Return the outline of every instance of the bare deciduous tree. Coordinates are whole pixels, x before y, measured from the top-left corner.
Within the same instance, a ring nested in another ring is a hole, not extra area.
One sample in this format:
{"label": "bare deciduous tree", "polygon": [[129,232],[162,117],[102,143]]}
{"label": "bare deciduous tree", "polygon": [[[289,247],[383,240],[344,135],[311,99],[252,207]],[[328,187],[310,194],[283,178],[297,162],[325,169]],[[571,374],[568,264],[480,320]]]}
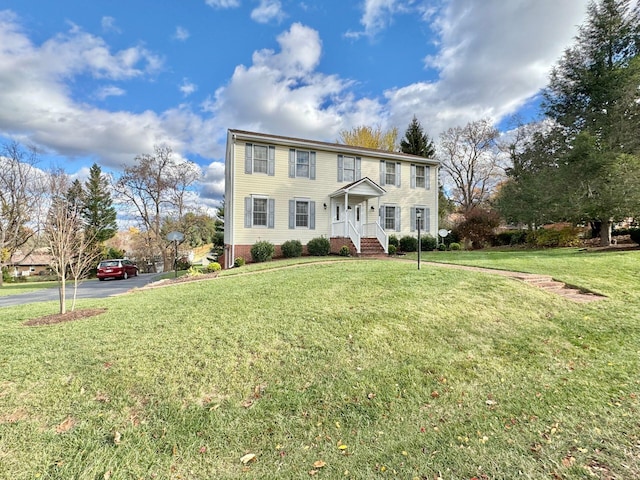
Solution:
{"label": "bare deciduous tree", "polygon": [[[31,253],[24,248],[39,229],[41,213],[41,197],[43,193],[43,174],[36,168],[37,156],[35,150],[25,150],[18,142],[12,142],[4,145],[0,151],[0,269],[5,267],[18,251],[22,249],[22,259]],[[2,275],[0,275],[0,287],[2,284]]]}
{"label": "bare deciduous tree", "polygon": [[60,170],[51,174],[49,180],[49,196],[50,204],[44,231],[52,258],[51,267],[58,277],[60,314],[66,313],[66,282],[70,277],[73,281],[73,299],[70,311],[74,311],[78,285],[81,280],[87,276],[95,261],[101,253],[96,246],[94,230],[85,228],[81,212],[81,205],[68,195],[71,184],[68,176]]}
{"label": "bare deciduous tree", "polygon": [[186,208],[186,200],[190,190],[201,175],[199,168],[191,162],[177,160],[173,156],[172,149],[166,145],[154,146],[154,154],[143,154],[136,157],[136,165],[129,167],[125,167],[122,175],[115,182],[114,189],[118,194],[120,201],[132,208],[132,213],[139,219],[147,246],[153,250],[154,254],[162,257],[165,271],[171,269],[172,265],[167,249],[168,243],[163,236],[162,228],[165,218],[172,217],[178,220],[184,215]]}
{"label": "bare deciduous tree", "polygon": [[453,127],[442,133],[439,152],[442,169],[453,185],[453,198],[464,213],[471,211],[474,207],[487,201],[500,176],[499,163],[499,152],[496,143],[499,133],[487,118],[469,123],[463,127]]}

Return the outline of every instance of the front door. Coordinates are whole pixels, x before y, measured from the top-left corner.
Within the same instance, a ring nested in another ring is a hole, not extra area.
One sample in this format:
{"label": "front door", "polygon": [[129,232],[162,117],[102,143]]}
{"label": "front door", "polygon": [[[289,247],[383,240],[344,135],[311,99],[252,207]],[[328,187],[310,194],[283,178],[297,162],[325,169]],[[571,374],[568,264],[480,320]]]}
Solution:
{"label": "front door", "polygon": [[353,224],[356,229],[358,233],[362,234],[362,213],[360,205],[356,205],[351,207],[347,210],[348,214],[349,221]]}

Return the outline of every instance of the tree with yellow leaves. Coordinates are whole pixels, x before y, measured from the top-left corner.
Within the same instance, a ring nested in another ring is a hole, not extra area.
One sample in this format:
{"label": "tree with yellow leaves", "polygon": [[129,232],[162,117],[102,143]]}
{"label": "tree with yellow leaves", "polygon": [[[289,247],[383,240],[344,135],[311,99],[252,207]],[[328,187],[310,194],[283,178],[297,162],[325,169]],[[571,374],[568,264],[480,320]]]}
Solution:
{"label": "tree with yellow leaves", "polygon": [[349,145],[388,151],[397,151],[397,145],[398,131],[396,127],[390,128],[389,130],[383,131],[379,125],[374,127],[365,125],[360,125],[347,130],[343,130],[339,132],[340,137],[338,143]]}

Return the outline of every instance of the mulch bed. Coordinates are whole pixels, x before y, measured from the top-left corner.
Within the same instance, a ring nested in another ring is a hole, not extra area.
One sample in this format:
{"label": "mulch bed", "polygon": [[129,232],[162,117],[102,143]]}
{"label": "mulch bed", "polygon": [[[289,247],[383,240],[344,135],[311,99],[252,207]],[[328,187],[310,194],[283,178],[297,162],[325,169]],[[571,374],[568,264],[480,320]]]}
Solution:
{"label": "mulch bed", "polygon": [[62,314],[54,314],[29,320],[23,323],[26,326],[35,326],[50,325],[88,318],[99,315],[106,312],[107,308],[97,308],[93,309],[88,309],[76,310]]}

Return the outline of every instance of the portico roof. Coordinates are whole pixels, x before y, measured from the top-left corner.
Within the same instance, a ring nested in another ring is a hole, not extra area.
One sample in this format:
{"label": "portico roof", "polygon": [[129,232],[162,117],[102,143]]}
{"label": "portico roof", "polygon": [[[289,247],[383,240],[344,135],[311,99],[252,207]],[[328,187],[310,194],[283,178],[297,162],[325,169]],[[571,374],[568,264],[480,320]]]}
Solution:
{"label": "portico roof", "polygon": [[369,178],[365,177],[361,179],[344,186],[338,190],[330,194],[329,197],[332,198],[343,196],[346,194],[350,196],[355,196],[364,199],[379,197],[387,193],[381,186],[380,186]]}

